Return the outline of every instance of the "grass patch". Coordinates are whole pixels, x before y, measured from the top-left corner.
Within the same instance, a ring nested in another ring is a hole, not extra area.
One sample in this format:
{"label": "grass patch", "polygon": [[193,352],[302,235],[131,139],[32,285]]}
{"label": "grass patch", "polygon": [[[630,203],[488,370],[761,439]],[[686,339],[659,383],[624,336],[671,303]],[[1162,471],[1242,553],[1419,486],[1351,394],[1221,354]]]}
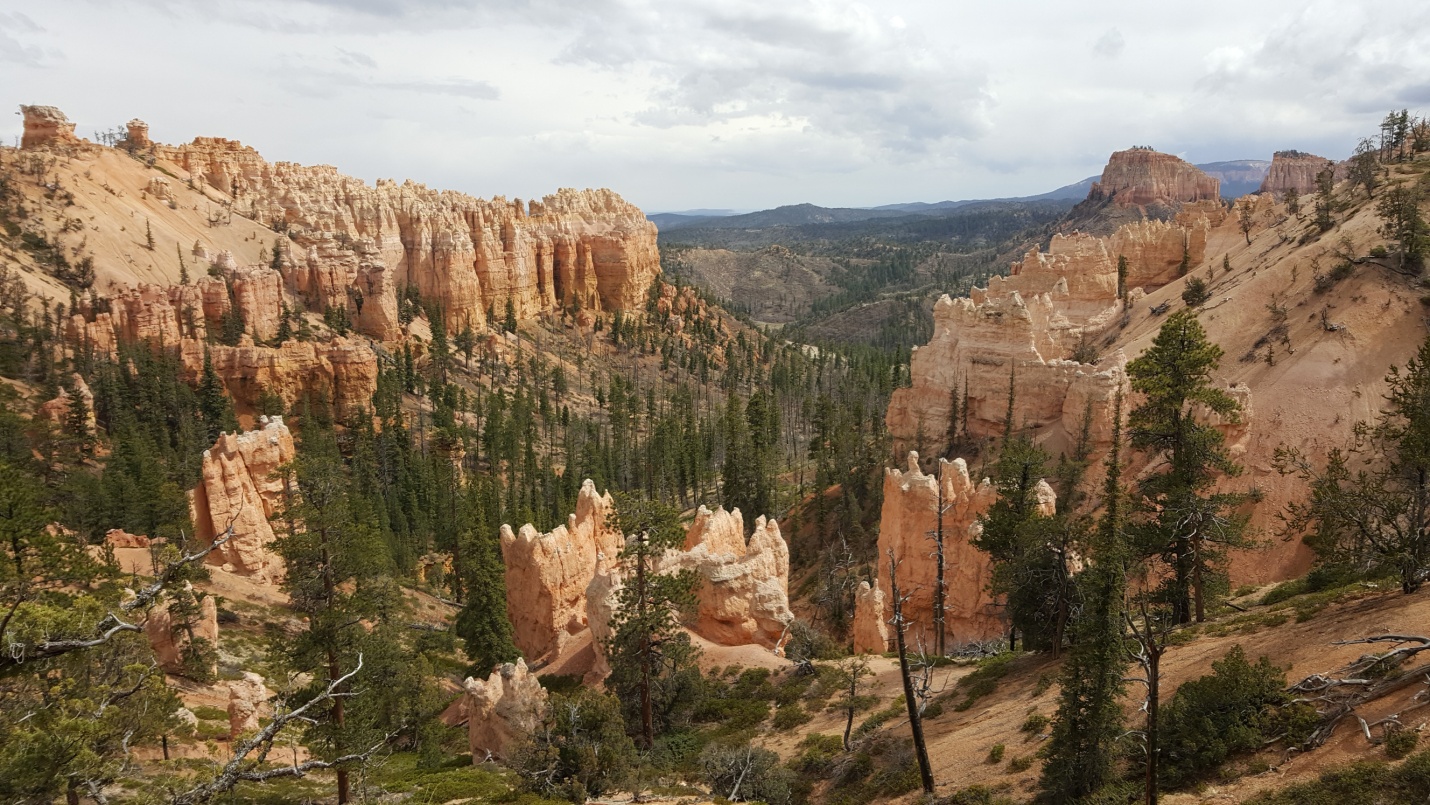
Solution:
{"label": "grass patch", "polygon": [[979,660],[977,670],[958,680],[951,694],[962,699],[954,705],[954,710],[962,712],[968,710],[979,700],[995,692],[999,682],[1008,672],[1015,656],[1011,651]]}

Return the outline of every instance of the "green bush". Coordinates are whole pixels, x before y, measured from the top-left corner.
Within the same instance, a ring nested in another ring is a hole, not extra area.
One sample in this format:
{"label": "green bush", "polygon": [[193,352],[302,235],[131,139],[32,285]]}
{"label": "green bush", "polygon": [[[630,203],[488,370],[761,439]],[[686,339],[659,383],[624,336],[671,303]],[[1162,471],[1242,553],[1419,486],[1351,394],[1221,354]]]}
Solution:
{"label": "green bush", "polygon": [[1214,769],[1234,754],[1259,748],[1267,735],[1278,733],[1281,723],[1279,707],[1287,702],[1284,673],[1263,656],[1254,664],[1248,662],[1241,647],[1236,645],[1223,659],[1212,663],[1213,673],[1183,684],[1168,703],[1163,706],[1160,748],[1164,759],[1161,765],[1163,782],[1170,787],[1181,786]]}
{"label": "green bush", "polygon": [[1030,713],[1020,727],[1020,730],[1031,735],[1030,737],[1045,733],[1050,723],[1049,717],[1035,711]]}
{"label": "green bush", "polygon": [[1384,743],[1384,747],[1387,757],[1398,760],[1407,757],[1417,747],[1419,735],[1415,731],[1407,729],[1399,729],[1389,734]]}
{"label": "green bush", "polygon": [[1381,761],[1365,761],[1323,772],[1316,781],[1290,786],[1279,791],[1263,794],[1249,801],[1247,805],[1423,805],[1426,801],[1426,792],[1430,790],[1430,750],[1421,750],[1394,767]]}
{"label": "green bush", "polygon": [[823,776],[829,773],[843,752],[842,740],[841,736],[816,733],[810,733],[798,745],[801,752],[790,761],[790,767],[799,772],[812,775]]}
{"label": "green bush", "polygon": [[1035,759],[1035,755],[1025,755],[1009,760],[1007,769],[1011,773],[1021,773],[1029,769],[1032,765]]}
{"label": "green bush", "polygon": [[1206,281],[1198,277],[1192,277],[1187,282],[1182,294],[1183,301],[1189,307],[1197,307],[1209,300],[1211,293]]}
{"label": "green bush", "polygon": [[226,725],[230,719],[226,710],[211,706],[199,705],[188,709],[201,721],[223,721]]}
{"label": "green bush", "polygon": [[780,765],[779,755],[769,750],[751,746],[710,745],[700,756],[701,780],[715,795],[722,795],[733,801],[745,802],[758,801],[773,805],[786,805],[790,803],[794,776],[792,771]]}
{"label": "green bush", "polygon": [[635,746],[626,732],[620,703],[611,695],[584,688],[571,695],[552,695],[545,721],[529,741],[516,752],[513,767],[521,773],[533,792],[546,796],[562,796],[577,803],[614,789],[625,782],[636,760]]}
{"label": "green bush", "polygon": [[810,721],[812,717],[799,702],[795,702],[778,708],[775,712],[771,725],[778,731],[787,731],[795,728]]}
{"label": "green bush", "polygon": [[953,694],[962,694],[963,699],[955,705],[954,709],[961,712],[970,709],[976,701],[996,691],[998,683],[1009,672],[1009,666],[1015,655],[1010,652],[981,659],[977,669],[957,682]]}
{"label": "green bush", "polygon": [[1004,744],[1000,743],[992,746],[989,751],[986,759],[989,764],[997,764],[1003,761],[1006,748]]}

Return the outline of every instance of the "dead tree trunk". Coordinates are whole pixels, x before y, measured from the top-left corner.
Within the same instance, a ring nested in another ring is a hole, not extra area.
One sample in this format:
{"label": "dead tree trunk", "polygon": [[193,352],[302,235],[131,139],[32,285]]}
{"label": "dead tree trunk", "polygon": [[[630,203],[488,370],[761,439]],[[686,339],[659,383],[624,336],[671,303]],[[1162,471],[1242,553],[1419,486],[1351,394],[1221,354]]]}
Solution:
{"label": "dead tree trunk", "polygon": [[920,771],[921,782],[924,792],[930,796],[934,794],[935,786],[923,733],[921,712],[917,702],[910,672],[905,635],[907,626],[903,613],[904,598],[898,586],[897,571],[899,563],[891,549],[888,553],[893,605],[893,615],[892,624],[895,628],[896,642],[902,683],[906,700],[914,748]]}

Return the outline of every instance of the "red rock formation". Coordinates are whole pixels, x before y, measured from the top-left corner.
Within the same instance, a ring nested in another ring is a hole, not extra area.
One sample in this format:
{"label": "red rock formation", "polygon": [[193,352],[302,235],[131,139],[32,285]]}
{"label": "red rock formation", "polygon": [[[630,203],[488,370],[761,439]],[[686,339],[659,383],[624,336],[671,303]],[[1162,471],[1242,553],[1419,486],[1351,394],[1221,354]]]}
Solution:
{"label": "red rock formation", "polygon": [[268,583],[276,583],[284,573],[283,561],[270,548],[274,533],[269,519],[282,506],[283,484],[273,473],[276,469],[294,458],[295,448],[291,433],[280,417],[261,417],[262,428],[247,433],[222,435],[211,449],[204,452],[201,483],[191,494],[191,513],[199,539],[211,543],[233,523],[233,536],[209,555],[207,561],[234,573]]}
{"label": "red rock formation", "polygon": [[[738,509],[727,514],[722,507],[712,512],[702,505],[688,531],[684,549],[667,553],[658,566],[658,573],[674,573],[686,570],[694,570],[700,579],[698,615],[691,629],[702,637],[721,645],[757,645],[779,649],[794,618],[788,602],[789,551],[776,522],[759,516],[748,544],[744,542],[742,519]],[[723,520],[731,527],[711,527],[711,523]]]}
{"label": "red rock formation", "polygon": [[560,653],[573,637],[585,631],[587,624],[587,589],[597,572],[613,568],[625,540],[609,519],[614,503],[610,496],[598,494],[592,481],[585,480],[577,497],[576,512],[569,517],[568,523],[542,535],[528,523],[515,532],[507,525],[502,526],[500,542],[507,575],[508,614],[512,622],[514,641],[523,654],[535,663],[544,663]]}
{"label": "red rock formation", "polygon": [[1134,148],[1113,153],[1103,172],[1100,182],[1094,183],[1088,197],[1093,200],[1107,198],[1121,206],[1147,205],[1156,203],[1173,204],[1180,202],[1219,199],[1221,183],[1194,166],[1175,156],[1143,148]]}
{"label": "red rock formation", "polygon": [[[152,608],[144,624],[144,630],[161,668],[168,673],[181,673],[185,671],[181,653],[189,643],[189,637],[186,631],[177,627],[167,604]],[[199,616],[191,626],[194,638],[206,640],[210,646],[217,648],[219,635],[216,599],[212,596],[205,596],[199,601]],[[216,672],[217,668],[211,668],[210,672]]]}
{"label": "red rock formation", "polygon": [[1331,160],[1304,152],[1291,150],[1276,152],[1266,176],[1261,185],[1259,192],[1272,194],[1278,198],[1288,190],[1294,190],[1299,194],[1314,193],[1316,176],[1328,166],[1335,166]]}
{"label": "red rock formation", "polygon": [[402,334],[396,315],[398,289],[413,284],[426,299],[442,302],[450,329],[484,323],[488,309],[501,315],[509,299],[519,319],[575,306],[594,311],[639,308],[659,270],[655,228],[640,211],[609,190],[561,190],[537,202],[482,200],[456,192],[431,190],[417,183],[382,180],[372,187],[329,166],[304,167],[290,163],[267,163],[254,149],[221,138],[199,138],[187,146],[159,146],[158,155],[181,166],[193,179],[231,196],[239,213],[276,225],[290,235],[283,262],[289,284],[307,296],[317,310],[332,305],[348,307],[360,329],[378,339],[393,340]]}
{"label": "red rock formation", "polygon": [[547,708],[547,692],[521,658],[514,663],[504,664],[493,671],[485,681],[468,677],[464,683],[469,745],[474,765],[479,765],[493,758],[507,758],[511,749],[522,739],[532,734],[541,722]]}
{"label": "red rock formation", "polygon": [[186,382],[197,384],[202,375],[204,350],[208,350],[213,367],[231,396],[242,406],[253,407],[264,388],[277,394],[290,406],[310,394],[320,394],[331,401],[337,411],[344,412],[369,404],[376,387],[377,375],[376,355],[365,341],[342,336],[327,342],[286,341],[279,347],[259,347],[246,337],[237,346],[209,345],[193,340],[183,341],[180,353]]}
{"label": "red rock formation", "polygon": [[75,126],[57,107],[34,105],[20,105],[20,111],[23,116],[23,131],[21,145],[21,149],[30,149],[50,145],[78,145],[82,142],[75,134]]}
{"label": "red rock formation", "polygon": [[[39,416],[62,427],[69,426],[71,413],[71,391],[62,387],[56,397],[40,405]],[[94,434],[96,425],[93,394],[82,377],[77,373],[70,376],[70,387],[81,402],[85,411],[83,426],[87,434]]]}
{"label": "red rock formation", "polygon": [[855,594],[855,609],[852,632],[853,651],[856,655],[868,653],[879,654],[889,651],[890,635],[885,613],[885,596],[877,578],[872,586],[868,581],[861,582]]}
{"label": "red rock formation", "polygon": [[[944,515],[946,610],[945,620],[949,645],[989,639],[1001,634],[1005,628],[1000,613],[987,590],[992,573],[988,555],[971,544],[981,530],[979,519],[996,500],[996,492],[987,478],[975,485],[962,458],[951,462],[940,459],[938,476],[926,475],[919,469],[917,453],[910,453],[907,472],[887,468],[880,527],[878,576],[881,586],[889,584],[890,551],[899,562],[898,575],[900,594],[907,596],[903,614],[911,623],[907,638],[912,645],[933,646],[933,599],[937,576],[937,565],[931,558],[933,540],[927,535],[936,529],[940,485],[943,491]],[[875,632],[873,608],[856,608],[855,634]],[[1052,488],[1040,481],[1038,488],[1039,511],[1051,515],[1056,504]],[[887,603],[881,618],[886,621],[892,614]]]}
{"label": "red rock formation", "polygon": [[263,677],[253,672],[245,672],[241,679],[228,682],[229,698],[227,710],[230,722],[230,739],[236,738],[241,734],[259,729],[261,713],[266,707],[269,696]]}
{"label": "red rock formation", "polygon": [[153,144],[149,137],[149,125],[142,120],[137,118],[129,120],[126,126],[127,135],[124,143],[125,147],[131,150],[140,150],[150,148]]}

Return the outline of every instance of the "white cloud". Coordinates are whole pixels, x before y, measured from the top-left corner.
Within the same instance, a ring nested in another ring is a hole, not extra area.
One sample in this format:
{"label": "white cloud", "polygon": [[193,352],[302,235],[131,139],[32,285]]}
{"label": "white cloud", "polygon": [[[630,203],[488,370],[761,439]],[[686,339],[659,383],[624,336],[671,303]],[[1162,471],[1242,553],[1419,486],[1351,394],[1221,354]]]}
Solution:
{"label": "white cloud", "polygon": [[[330,163],[361,177],[403,177],[480,194],[531,197],[561,186],[608,185],[649,208],[754,207],[802,201],[842,205],[1032,194],[1096,173],[1110,151],[1141,142],[1200,161],[1269,155],[1276,148],[1300,148],[1340,157],[1392,107],[1430,103],[1430,8],[1414,0],[1389,0],[1363,9],[1354,4],[1205,0],[1196,14],[1170,18],[1159,7],[1131,0],[1111,0],[1093,7],[1023,0],[969,7],[927,0],[718,0],[228,0],[130,0],[126,4],[0,2],[0,84],[16,93],[9,102],[59,104],[87,133],[141,115],[160,139],[177,142],[201,133],[238,137],[274,159]],[[18,133],[18,117],[0,114],[0,139]]]}

